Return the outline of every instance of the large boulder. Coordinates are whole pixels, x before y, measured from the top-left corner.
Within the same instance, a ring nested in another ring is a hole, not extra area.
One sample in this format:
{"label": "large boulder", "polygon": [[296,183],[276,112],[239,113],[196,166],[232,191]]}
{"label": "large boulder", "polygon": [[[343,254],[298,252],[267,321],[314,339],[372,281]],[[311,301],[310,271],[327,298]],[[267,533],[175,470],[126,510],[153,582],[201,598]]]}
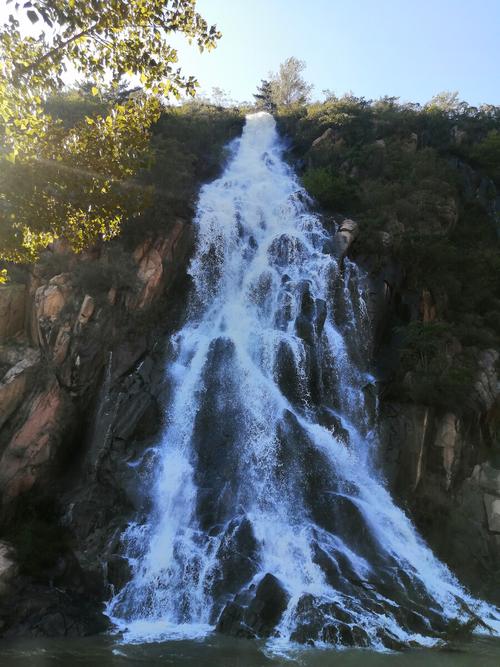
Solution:
{"label": "large boulder", "polygon": [[358,236],[359,230],[358,223],[350,219],[345,219],[339,226],[337,233],[335,236],[335,242],[338,254],[342,260],[345,257],[349,250],[352,244]]}
{"label": "large boulder", "polygon": [[251,600],[248,605],[240,604],[236,600],[227,604],[222,613],[217,624],[217,632],[235,637],[253,638],[258,637],[264,638],[271,636],[287,608],[290,597],[280,581],[274,575],[267,573],[260,581]]}

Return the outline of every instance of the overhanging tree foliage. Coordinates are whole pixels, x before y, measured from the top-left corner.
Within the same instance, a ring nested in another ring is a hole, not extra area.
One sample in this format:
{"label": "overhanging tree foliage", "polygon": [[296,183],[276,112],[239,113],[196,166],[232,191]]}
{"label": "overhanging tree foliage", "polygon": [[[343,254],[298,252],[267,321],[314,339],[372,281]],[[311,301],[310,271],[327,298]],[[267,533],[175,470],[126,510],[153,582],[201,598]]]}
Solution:
{"label": "overhanging tree foliage", "polygon": [[[41,249],[58,237],[65,237],[76,251],[101,238],[109,238],[116,234],[124,217],[140,205],[142,193],[134,189],[131,178],[147,158],[150,126],[159,118],[162,95],[194,94],[197,83],[193,76],[185,77],[177,65],[177,52],[168,42],[173,33],[182,33],[202,50],[213,48],[220,36],[215,26],[209,26],[196,10],[193,0],[34,0],[12,13],[0,33],[0,259],[11,261],[34,260]],[[69,128],[47,111],[47,99],[63,88],[63,74],[70,67],[89,82],[92,95],[98,96],[105,85],[118,89],[123,77],[138,77],[143,91],[127,98],[107,96],[105,112],[85,117]],[[32,23],[41,26],[38,36],[22,36],[18,12],[23,12]]]}

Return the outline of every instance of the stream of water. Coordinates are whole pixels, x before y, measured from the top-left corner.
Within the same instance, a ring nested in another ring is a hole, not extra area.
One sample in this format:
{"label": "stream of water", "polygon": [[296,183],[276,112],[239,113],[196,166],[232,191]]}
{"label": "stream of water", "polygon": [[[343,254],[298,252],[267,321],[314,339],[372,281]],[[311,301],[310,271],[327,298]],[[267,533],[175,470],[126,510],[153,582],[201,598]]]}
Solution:
{"label": "stream of water", "polygon": [[317,667],[497,667],[500,663],[500,641],[491,639],[477,639],[471,643],[455,645],[446,651],[423,649],[391,654],[362,649],[350,649],[341,651],[306,649],[283,658],[267,653],[265,645],[245,640],[230,639],[216,635],[212,635],[202,641],[186,640],[147,644],[120,645],[107,638],[92,638],[49,640],[25,640],[17,642],[0,642],[0,664],[4,667],[105,667]]}
{"label": "stream of water", "polygon": [[[470,608],[490,624],[496,624],[496,611],[472,598],[420,538],[408,517],[395,505],[374,462],[377,445],[373,380],[366,367],[369,333],[364,297],[364,275],[354,264],[342,258],[289,166],[283,160],[283,148],[269,113],[250,114],[223,176],[201,190],[196,218],[197,248],[189,270],[195,284],[185,324],[173,339],[174,352],[166,367],[173,398],[165,411],[165,429],[160,442],[136,463],[144,491],[143,510],[123,535],[124,552],[132,567],[133,579],[109,602],[108,613],[131,644],[180,640],[174,664],[265,665],[271,659],[251,645],[217,644],[217,661],[212,663],[202,649],[222,614],[233,614],[227,622],[230,633],[269,636],[266,645],[275,657],[297,642],[324,645],[356,645],[382,649],[398,642],[429,646],[452,618],[466,619]],[[256,619],[263,590],[272,588],[274,607],[282,607],[275,621]],[[345,654],[342,664],[380,664],[375,654]],[[303,665],[338,664],[321,653],[310,653]],[[435,656],[427,664],[459,665],[461,657]],[[410,655],[393,664],[417,664]],[[193,658],[179,657],[185,644]],[[149,653],[170,651],[161,643]]]}

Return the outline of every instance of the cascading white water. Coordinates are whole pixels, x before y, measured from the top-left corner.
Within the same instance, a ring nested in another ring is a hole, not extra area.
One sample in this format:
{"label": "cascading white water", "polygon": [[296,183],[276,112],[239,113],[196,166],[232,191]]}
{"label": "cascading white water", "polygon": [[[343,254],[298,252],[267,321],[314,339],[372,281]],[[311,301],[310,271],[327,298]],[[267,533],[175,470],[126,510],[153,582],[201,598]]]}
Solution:
{"label": "cascading white water", "polygon": [[[346,259],[341,263],[332,251],[330,237],[318,217],[309,210],[307,196],[284,160],[273,117],[264,112],[250,115],[223,177],[201,189],[196,220],[198,239],[190,270],[194,283],[194,294],[185,325],[174,338],[174,354],[167,368],[173,390],[162,441],[139,462],[147,499],[143,515],[130,525],[122,540],[133,571],[132,580],[109,602],[108,613],[132,641],[199,635],[212,630],[226,604],[236,596],[244,607],[267,572],[279,579],[286,595],[286,608],[273,634],[286,640],[333,639],[323,628],[341,621],[358,630],[359,643],[382,646],[380,627],[404,641],[428,642],[435,619],[461,617],[464,604],[476,604],[421,540],[406,515],[396,507],[374,467],[371,456],[376,443],[369,401],[371,378],[361,367],[368,331],[363,302],[363,275]],[[475,607],[478,614],[491,619],[492,609],[483,604]]]}

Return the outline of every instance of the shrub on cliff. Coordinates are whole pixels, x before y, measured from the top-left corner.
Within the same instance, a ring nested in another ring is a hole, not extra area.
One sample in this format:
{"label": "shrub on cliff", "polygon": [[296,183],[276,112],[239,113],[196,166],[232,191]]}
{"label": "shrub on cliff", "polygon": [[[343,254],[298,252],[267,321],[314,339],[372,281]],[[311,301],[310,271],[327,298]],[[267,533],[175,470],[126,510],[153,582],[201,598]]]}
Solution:
{"label": "shrub on cliff", "polygon": [[471,151],[471,157],[478,167],[483,170],[495,180],[496,184],[500,186],[500,130],[496,129],[489,132],[484,139],[474,146]]}
{"label": "shrub on cliff", "polygon": [[[476,109],[460,101],[455,94],[438,95],[427,105],[403,104],[389,96],[373,102],[350,94],[339,97],[329,94],[325,101],[297,109],[280,109],[278,116],[279,127],[291,138],[289,155],[298,161],[306,188],[327,212],[340,212],[356,219],[359,224],[359,234],[350,252],[365,261],[374,272],[386,266],[397,266],[401,274],[399,287],[410,300],[428,289],[438,302],[439,317],[448,321],[453,335],[465,350],[471,347],[497,347],[500,343],[500,254],[498,250],[498,224],[493,213],[497,192],[489,179],[498,179],[500,120],[500,107],[485,105]],[[399,382],[407,372],[413,399],[429,402],[463,404],[470,389],[471,362],[464,355],[458,355],[452,363],[440,343],[431,364],[425,367],[414,346],[403,354],[402,371]],[[410,329],[405,333],[408,342],[415,332]]]}
{"label": "shrub on cliff", "polygon": [[354,208],[358,199],[358,192],[355,181],[342,173],[337,173],[329,167],[308,169],[303,176],[303,181],[304,185],[308,191],[323,207],[341,212],[346,212]]}
{"label": "shrub on cliff", "polygon": [[464,351],[457,350],[457,342],[454,329],[448,322],[431,322],[427,323],[416,321],[398,330],[402,340],[399,374],[402,380],[400,385],[407,396],[414,402],[459,411],[466,403],[471,394],[474,378],[474,360]]}

